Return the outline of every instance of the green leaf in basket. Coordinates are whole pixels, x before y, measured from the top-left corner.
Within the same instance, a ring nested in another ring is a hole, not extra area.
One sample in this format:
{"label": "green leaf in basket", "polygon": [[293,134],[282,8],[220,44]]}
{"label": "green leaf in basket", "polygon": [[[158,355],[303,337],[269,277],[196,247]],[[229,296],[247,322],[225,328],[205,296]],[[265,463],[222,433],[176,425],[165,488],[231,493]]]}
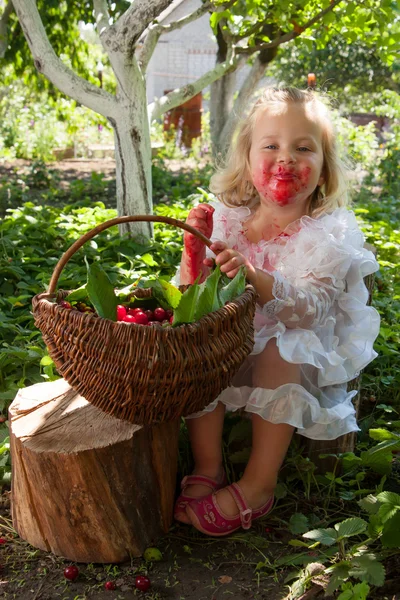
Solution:
{"label": "green leaf in basket", "polygon": [[245,290],[246,283],[245,274],[245,267],[241,266],[238,272],[232,280],[219,290],[219,299],[222,307],[228,302],[240,296]]}
{"label": "green leaf in basket", "polygon": [[186,323],[190,323],[196,321],[195,316],[196,306],[200,290],[200,286],[196,282],[188,288],[182,295],[180,302],[176,309],[174,311],[174,316],[172,325],[175,326],[180,325]]}
{"label": "green leaf in basket", "polygon": [[84,285],[71,292],[65,299],[66,301],[71,302],[75,302],[82,301],[88,298],[88,294],[86,286],[86,284],[84,284]]}
{"label": "green leaf in basket", "polygon": [[116,309],[118,302],[113,286],[107,275],[98,262],[94,262],[90,266],[85,255],[85,260],[87,268],[87,274],[88,278],[86,287],[90,301],[94,307],[98,315],[103,318],[107,318],[113,321],[117,321]]}
{"label": "green leaf in basket", "polygon": [[168,303],[172,309],[175,309],[179,304],[181,300],[182,294],[178,288],[172,284],[165,280],[161,279],[160,278],[159,283],[161,284],[164,294],[165,299]]}
{"label": "green leaf in basket", "polygon": [[220,267],[218,265],[211,274],[207,277],[203,283],[199,285],[199,293],[195,307],[194,320],[198,320],[204,315],[217,310],[221,307],[221,304],[218,295],[218,285],[221,275]]}
{"label": "green leaf in basket", "polygon": [[168,300],[167,300],[163,286],[161,284],[160,280],[157,280],[153,282],[152,281],[151,285],[145,287],[151,287],[152,291],[152,297],[156,300],[157,304],[166,310],[168,310],[172,308]]}

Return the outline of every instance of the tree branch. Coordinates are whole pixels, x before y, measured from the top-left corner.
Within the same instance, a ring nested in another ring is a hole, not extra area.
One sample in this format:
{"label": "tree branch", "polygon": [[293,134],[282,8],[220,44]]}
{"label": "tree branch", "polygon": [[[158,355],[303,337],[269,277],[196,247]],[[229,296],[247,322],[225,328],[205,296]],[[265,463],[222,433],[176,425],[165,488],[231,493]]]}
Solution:
{"label": "tree branch", "polygon": [[112,37],[118,42],[118,50],[133,57],[136,43],[142,33],[146,30],[150,23],[160,15],[162,11],[171,4],[172,0],[135,0],[125,12],[118,20],[118,21],[109,28],[108,33],[112,33]]}
{"label": "tree branch", "polygon": [[50,80],[61,91],[72,98],[106,117],[113,116],[117,109],[116,101],[113,96],[78,76],[57,57],[47,37],[35,0],[13,0],[15,10],[33,56],[36,69]]}
{"label": "tree branch", "polygon": [[326,14],[333,10],[333,8],[344,0],[333,0],[329,6],[321,11],[314,17],[302,26],[299,31],[291,31],[275,39],[270,42],[258,44],[251,47],[241,47],[239,46],[235,48],[236,53],[250,55],[264,49],[276,47],[293,39],[299,36],[307,29],[316,23]]}
{"label": "tree branch", "polygon": [[93,0],[93,6],[95,18],[96,23],[99,37],[103,31],[107,30],[110,25],[110,16],[108,11],[107,0]]}
{"label": "tree branch", "polygon": [[8,39],[7,30],[9,17],[11,13],[12,13],[14,9],[13,5],[12,0],[9,0],[8,4],[5,7],[2,15],[0,19],[0,58],[4,58],[5,53],[7,49],[8,43]]}
{"label": "tree branch", "polygon": [[231,55],[225,62],[221,63],[206,73],[194,82],[181,87],[158,99],[154,102],[148,105],[149,119],[151,121],[156,119],[166,112],[188,100],[194,96],[223,75],[236,68],[239,61],[238,57]]}

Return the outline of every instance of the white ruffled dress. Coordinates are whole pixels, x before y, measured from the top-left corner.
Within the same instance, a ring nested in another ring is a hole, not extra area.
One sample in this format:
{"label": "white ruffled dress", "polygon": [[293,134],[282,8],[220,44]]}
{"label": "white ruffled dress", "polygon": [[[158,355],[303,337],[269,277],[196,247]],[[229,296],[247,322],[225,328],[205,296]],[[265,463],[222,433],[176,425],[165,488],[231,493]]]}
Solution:
{"label": "white ruffled dress", "polygon": [[[372,252],[364,248],[364,239],[353,212],[340,208],[316,218],[305,216],[288,226],[278,238],[251,244],[243,230],[243,223],[252,215],[248,207],[229,208],[219,202],[211,203],[214,208],[212,241],[222,240],[230,247],[244,254],[256,268],[267,271],[274,277],[273,292],[274,298],[263,306],[257,305],[255,320],[255,344],[252,352],[229,387],[203,411],[189,416],[193,419],[213,410],[220,401],[231,411],[242,408],[274,423],[287,423],[297,428],[297,433],[310,438],[329,440],[358,429],[352,399],[357,391],[347,392],[347,383],[358,375],[361,370],[377,356],[373,344],[379,332],[380,316],[373,307],[367,306],[368,294],[363,278],[378,270],[378,264]],[[250,386],[252,358],[263,351],[270,338],[275,338],[280,355],[287,362],[301,365],[301,385],[290,383],[271,389]]]}

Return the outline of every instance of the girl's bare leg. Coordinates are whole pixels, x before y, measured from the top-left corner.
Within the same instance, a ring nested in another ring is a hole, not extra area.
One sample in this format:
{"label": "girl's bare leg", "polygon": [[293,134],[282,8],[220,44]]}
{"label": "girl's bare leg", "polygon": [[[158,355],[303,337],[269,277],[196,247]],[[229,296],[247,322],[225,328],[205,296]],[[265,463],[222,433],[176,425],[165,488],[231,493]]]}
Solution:
{"label": "girl's bare leg", "polygon": [[[222,474],[222,434],[225,411],[225,406],[219,402],[214,411],[207,413],[204,416],[185,420],[188,428],[195,465],[194,474],[201,475],[205,475],[214,479],[219,479]],[[202,496],[210,492],[210,488],[200,485],[190,485],[185,490],[185,495],[196,497]]]}
{"label": "girl's bare leg", "polygon": [[[242,478],[238,481],[239,485],[252,508],[258,508],[265,504],[272,495],[277,481],[278,473],[284,459],[295,428],[285,423],[275,424],[265,420],[258,415],[252,414],[253,440],[251,456]],[[288,363],[282,359],[276,346],[275,340],[271,340],[267,345],[264,351],[257,357],[253,372],[253,387],[262,387],[268,389],[274,389],[286,383],[300,383],[300,369],[298,365]],[[235,515],[239,511],[230,493],[224,489],[217,493],[218,497],[218,502],[224,512],[230,515]]]}

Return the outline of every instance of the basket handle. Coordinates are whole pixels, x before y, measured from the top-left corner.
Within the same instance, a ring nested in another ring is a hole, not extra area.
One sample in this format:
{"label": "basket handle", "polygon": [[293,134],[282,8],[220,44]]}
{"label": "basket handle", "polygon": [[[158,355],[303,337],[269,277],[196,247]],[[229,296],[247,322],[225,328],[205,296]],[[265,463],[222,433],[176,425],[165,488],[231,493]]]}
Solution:
{"label": "basket handle", "polygon": [[213,242],[195,228],[179,220],[173,218],[160,216],[148,215],[137,215],[135,216],[127,216],[117,217],[106,221],[85,234],[71,245],[69,249],[64,253],[58,262],[53,272],[48,289],[48,293],[52,294],[55,292],[58,280],[64,267],[76,251],[80,249],[86,242],[94,237],[102,231],[108,228],[122,223],[142,221],[151,222],[160,222],[175,226],[191,233],[203,241],[206,246],[210,247]]}

